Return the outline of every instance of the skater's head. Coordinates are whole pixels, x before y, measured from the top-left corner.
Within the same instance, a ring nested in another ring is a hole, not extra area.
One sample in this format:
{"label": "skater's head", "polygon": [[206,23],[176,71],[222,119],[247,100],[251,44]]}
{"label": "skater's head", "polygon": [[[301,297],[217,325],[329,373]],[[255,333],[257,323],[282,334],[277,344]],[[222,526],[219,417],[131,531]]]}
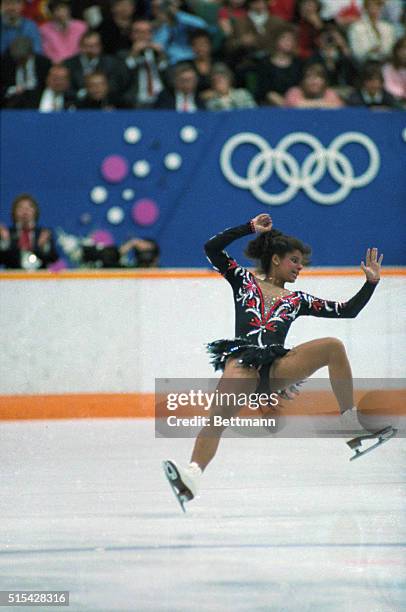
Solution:
{"label": "skater's head", "polygon": [[255,239],[249,242],[245,253],[247,257],[259,263],[259,272],[267,277],[277,279],[286,282],[294,282],[303,267],[310,263],[311,248],[295,237],[289,236],[276,229],[259,234]]}

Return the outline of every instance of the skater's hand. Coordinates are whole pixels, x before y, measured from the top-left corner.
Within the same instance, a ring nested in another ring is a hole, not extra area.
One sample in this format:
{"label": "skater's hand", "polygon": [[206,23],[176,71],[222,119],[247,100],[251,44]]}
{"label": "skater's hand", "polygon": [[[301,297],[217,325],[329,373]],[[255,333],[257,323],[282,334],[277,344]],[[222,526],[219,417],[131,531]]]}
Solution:
{"label": "skater's hand", "polygon": [[374,283],[378,283],[380,279],[380,270],[383,257],[382,253],[378,259],[378,248],[368,248],[366,254],[366,265],[363,260],[361,263],[361,267],[365,274],[368,281]]}
{"label": "skater's hand", "polygon": [[272,228],[272,220],[269,214],[259,214],[254,218],[252,219],[252,223],[255,230],[255,232],[260,233],[269,232]]}

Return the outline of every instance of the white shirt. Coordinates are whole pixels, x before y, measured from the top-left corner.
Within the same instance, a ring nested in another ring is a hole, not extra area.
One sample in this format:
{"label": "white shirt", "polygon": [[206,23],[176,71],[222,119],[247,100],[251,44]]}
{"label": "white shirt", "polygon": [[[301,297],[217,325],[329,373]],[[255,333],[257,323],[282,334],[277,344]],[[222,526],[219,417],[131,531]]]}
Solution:
{"label": "white shirt", "polygon": [[64,98],[62,94],[56,94],[52,89],[46,88],[42,94],[38,109],[41,112],[49,112],[60,111],[64,109]]}
{"label": "white shirt", "polygon": [[[157,98],[158,94],[162,91],[163,87],[159,74],[158,67],[156,63],[154,54],[151,49],[145,49],[142,56],[135,58],[130,56],[126,59],[126,63],[129,68],[133,69],[139,65],[138,76],[138,85],[137,102],[142,104],[153,102]],[[148,65],[151,72],[152,84],[152,92],[148,93],[148,74],[146,64]]]}
{"label": "white shirt", "polygon": [[176,110],[182,112],[196,112],[197,108],[193,94],[188,94],[186,95],[177,91],[175,95],[176,101]]}
{"label": "white shirt", "polygon": [[[393,26],[386,22],[379,20],[376,25],[377,33],[368,17],[365,14],[360,20],[351,24],[348,35],[350,46],[353,54],[356,59],[361,62],[367,59],[380,60],[387,58],[391,53],[395,40],[395,31]],[[377,46],[378,51],[371,51]]]}

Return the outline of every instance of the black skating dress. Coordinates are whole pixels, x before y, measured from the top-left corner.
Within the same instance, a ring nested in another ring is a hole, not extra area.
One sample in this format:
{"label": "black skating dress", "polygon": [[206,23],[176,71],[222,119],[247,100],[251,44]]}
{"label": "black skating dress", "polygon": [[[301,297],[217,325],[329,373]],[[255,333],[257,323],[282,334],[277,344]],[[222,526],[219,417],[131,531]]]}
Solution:
{"label": "black skating dress", "polygon": [[206,255],[216,270],[220,272],[230,284],[233,290],[235,309],[235,339],[222,339],[211,342],[207,346],[215,370],[223,370],[228,357],[238,357],[242,366],[259,368],[262,386],[269,380],[269,369],[273,361],[289,352],[284,343],[291,324],[298,317],[303,315],[332,318],[354,318],[368,302],[376,287],[376,283],[366,282],[354,297],[346,302],[337,302],[320,299],[302,291],[293,291],[269,306],[258,279],[249,271],[241,266],[224,251],[225,247],[239,238],[253,233],[253,225],[249,222],[243,225],[225,230],[210,239],[205,245]]}

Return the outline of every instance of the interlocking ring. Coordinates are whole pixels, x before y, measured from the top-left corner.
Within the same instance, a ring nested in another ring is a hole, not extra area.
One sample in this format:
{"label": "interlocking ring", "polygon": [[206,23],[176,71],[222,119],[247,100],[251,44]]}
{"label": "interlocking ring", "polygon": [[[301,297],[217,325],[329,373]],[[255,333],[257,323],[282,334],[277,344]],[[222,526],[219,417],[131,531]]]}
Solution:
{"label": "interlocking ring", "polygon": [[[315,202],[325,205],[337,204],[345,199],[353,188],[363,187],[371,182],[376,176],[380,167],[380,154],[375,144],[367,135],[357,132],[346,132],[336,137],[326,149],[315,136],[305,132],[294,132],[284,137],[275,148],[271,147],[265,139],[257,134],[249,132],[242,132],[233,136],[224,144],[220,156],[220,164],[224,175],[234,186],[249,190],[260,201],[266,204],[279,205],[289,201],[302,189]],[[369,156],[369,166],[360,176],[354,176],[354,169],[349,159],[340,150],[349,143],[363,145]],[[232,154],[242,144],[252,144],[260,150],[249,162],[245,178],[237,174],[232,165]],[[300,167],[298,162],[287,150],[295,144],[305,144],[313,150],[305,159]],[[321,193],[315,186],[325,175],[327,170],[339,187],[334,193]],[[264,190],[263,186],[274,174],[288,187],[279,193],[271,194]]]}

